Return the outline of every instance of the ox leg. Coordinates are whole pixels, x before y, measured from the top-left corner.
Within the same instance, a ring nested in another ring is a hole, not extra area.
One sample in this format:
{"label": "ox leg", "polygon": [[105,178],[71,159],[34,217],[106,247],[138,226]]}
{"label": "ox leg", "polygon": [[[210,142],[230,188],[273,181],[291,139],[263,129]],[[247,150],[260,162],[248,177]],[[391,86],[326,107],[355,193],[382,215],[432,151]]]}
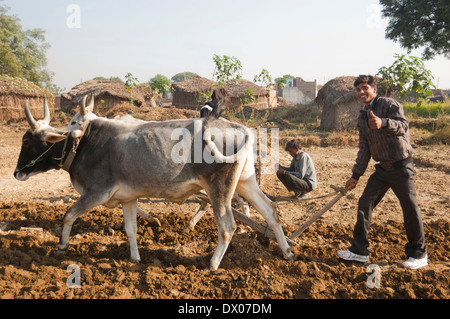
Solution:
{"label": "ox leg", "polygon": [[243,196],[258,212],[260,212],[267,222],[270,228],[273,230],[279,246],[283,252],[283,256],[286,260],[290,260],[294,258],[294,255],[291,251],[291,249],[287,241],[280,223],[274,204],[261,190],[257,184],[255,180],[240,181],[237,186],[236,191],[239,195]]}
{"label": "ox leg", "polygon": [[140,257],[138,249],[137,240],[137,211],[138,213],[137,199],[129,202],[122,204],[123,213],[125,230],[129,240],[130,253],[130,257],[132,261],[136,262],[140,262]]}
{"label": "ox leg", "polygon": [[214,253],[210,261],[209,270],[217,270],[224,255],[227,249],[232,238],[234,232],[236,228],[236,224],[232,213],[231,204],[231,195],[227,201],[224,201],[222,197],[222,199],[217,199],[212,200],[212,205],[216,221],[218,228],[218,244]]}
{"label": "ox leg", "polygon": [[239,206],[240,206],[240,209],[244,215],[245,214],[248,217],[250,217],[250,211],[248,203],[239,195],[235,192],[233,196],[236,200],[237,201]]}
{"label": "ox leg", "polygon": [[64,255],[69,245],[69,240],[70,234],[73,224],[76,220],[79,217],[88,211],[101,203],[102,202],[95,201],[90,198],[83,196],[81,196],[75,203],[66,213],[63,220],[63,229],[61,234],[60,241],[58,247],[57,255]]}

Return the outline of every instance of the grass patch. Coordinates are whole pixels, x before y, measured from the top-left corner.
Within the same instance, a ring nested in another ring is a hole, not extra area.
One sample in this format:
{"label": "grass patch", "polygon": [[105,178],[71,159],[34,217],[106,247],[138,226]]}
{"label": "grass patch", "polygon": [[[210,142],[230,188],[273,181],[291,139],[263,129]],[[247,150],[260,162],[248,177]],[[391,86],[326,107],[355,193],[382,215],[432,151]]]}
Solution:
{"label": "grass patch", "polygon": [[409,125],[411,129],[411,137],[412,141],[420,145],[433,145],[437,144],[450,145],[450,101],[439,103],[430,103],[417,106],[416,104],[408,103],[404,103],[405,114],[409,122]]}
{"label": "grass patch", "polygon": [[403,107],[405,111],[405,115],[408,117],[415,118],[419,117],[424,118],[436,118],[443,115],[450,115],[450,103],[448,100],[447,102],[427,103],[428,104],[417,105],[413,103],[403,103]]}

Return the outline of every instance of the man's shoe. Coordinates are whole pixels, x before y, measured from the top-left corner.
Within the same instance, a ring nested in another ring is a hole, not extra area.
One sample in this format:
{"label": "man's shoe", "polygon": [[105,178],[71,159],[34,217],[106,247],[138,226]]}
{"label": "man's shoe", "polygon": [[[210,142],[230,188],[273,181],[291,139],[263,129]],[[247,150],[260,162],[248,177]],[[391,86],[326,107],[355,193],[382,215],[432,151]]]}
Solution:
{"label": "man's shoe", "polygon": [[413,270],[418,269],[427,265],[428,265],[427,255],[425,255],[425,257],[418,259],[412,258],[414,257],[409,257],[408,260],[402,263],[402,266],[409,269]]}
{"label": "man's shoe", "polygon": [[303,191],[299,192],[296,192],[294,196],[296,199],[300,199],[303,200],[311,198],[311,196],[308,192],[304,192]]}
{"label": "man's shoe", "polygon": [[346,250],[344,251],[339,249],[337,253],[339,257],[345,260],[352,261],[356,261],[360,262],[365,263],[369,262],[369,256],[360,255],[350,252],[352,251]]}

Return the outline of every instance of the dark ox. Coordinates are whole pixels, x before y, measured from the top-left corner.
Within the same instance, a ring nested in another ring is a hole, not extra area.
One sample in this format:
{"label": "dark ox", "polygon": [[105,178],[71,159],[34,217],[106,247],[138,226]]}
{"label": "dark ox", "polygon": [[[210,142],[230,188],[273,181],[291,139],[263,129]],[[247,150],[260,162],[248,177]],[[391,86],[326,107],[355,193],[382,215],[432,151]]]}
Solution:
{"label": "dark ox", "polygon": [[[218,229],[218,245],[210,261],[209,270],[216,270],[222,260],[236,227],[231,208],[231,200],[235,191],[243,197],[261,213],[274,232],[285,259],[292,259],[293,255],[285,237],[273,203],[266,197],[257,184],[255,176],[252,145],[253,141],[252,132],[244,126],[218,118],[177,120],[143,123],[138,121],[130,122],[97,118],[85,123],[81,140],[48,125],[50,116],[48,106],[44,104],[44,120],[36,121],[25,103],[25,113],[31,128],[25,133],[14,177],[23,181],[33,175],[53,169],[60,169],[62,163],[66,162],[74,145],[78,145],[76,149],[76,154],[68,170],[73,186],[81,195],[71,208],[65,213],[63,228],[58,247],[58,254],[64,254],[68,247],[72,225],[78,217],[98,205],[103,205],[110,208],[122,204],[126,234],[129,239],[131,260],[140,261],[136,238],[137,229],[136,220],[138,198],[165,198],[171,201],[182,203],[190,196],[203,189],[210,199]],[[244,135],[239,146],[236,137],[228,139],[230,130]],[[209,159],[205,157],[198,161],[199,142],[202,155],[210,153]],[[233,143],[233,151],[231,155],[224,155],[229,149],[230,139]],[[174,139],[173,131],[179,131],[178,139]],[[183,137],[189,143],[181,143],[179,137]],[[174,160],[174,154],[182,154]],[[187,161],[179,158],[192,159]]]}

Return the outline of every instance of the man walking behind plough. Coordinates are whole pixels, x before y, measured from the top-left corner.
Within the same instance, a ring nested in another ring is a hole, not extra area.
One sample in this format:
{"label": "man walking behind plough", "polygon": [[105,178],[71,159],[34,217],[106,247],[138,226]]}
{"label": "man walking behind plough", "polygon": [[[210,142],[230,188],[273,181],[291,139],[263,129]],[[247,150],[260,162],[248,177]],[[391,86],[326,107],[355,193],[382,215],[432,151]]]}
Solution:
{"label": "man walking behind plough", "polygon": [[406,233],[408,242],[405,246],[405,252],[408,259],[401,265],[410,269],[417,269],[427,265],[428,263],[422,218],[417,203],[414,182],[414,170],[408,123],[405,117],[402,105],[395,100],[377,95],[377,82],[375,77],[368,75],[360,75],[354,82],[357,97],[364,105],[358,118],[359,138],[359,149],[351,177],[346,184],[347,191],[355,188],[359,179],[364,173],[371,158],[378,162],[375,166],[375,171],[369,178],[363,193],[358,202],[357,220],[354,229],[353,241],[349,249],[344,251],[338,251],[338,255],[341,259],[368,263],[370,254],[368,237],[373,208],[380,202],[387,190],[391,188],[399,200],[402,208]]}

